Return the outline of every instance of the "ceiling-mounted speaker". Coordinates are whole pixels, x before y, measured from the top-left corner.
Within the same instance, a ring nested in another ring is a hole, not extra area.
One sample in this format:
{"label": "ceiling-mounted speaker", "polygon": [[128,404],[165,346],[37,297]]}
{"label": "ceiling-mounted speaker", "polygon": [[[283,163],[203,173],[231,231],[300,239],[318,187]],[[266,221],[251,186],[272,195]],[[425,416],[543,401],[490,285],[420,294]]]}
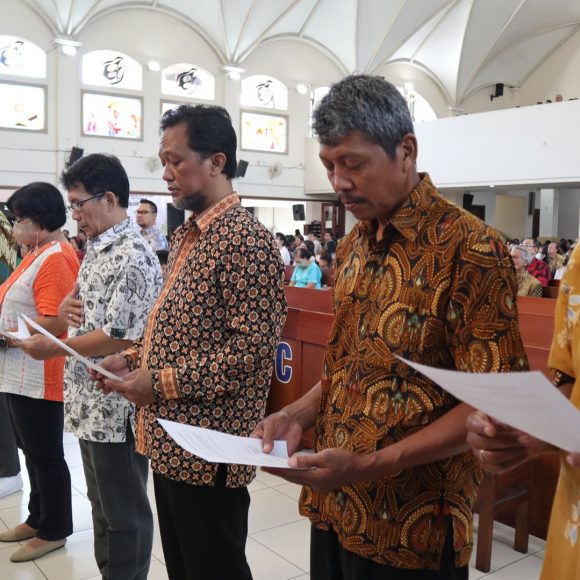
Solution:
{"label": "ceiling-mounted speaker", "polygon": [[77,161],[82,158],[82,157],[84,153],[84,149],[76,146],[72,148],[71,153],[69,157],[69,159],[66,165],[67,168],[74,164]]}
{"label": "ceiling-mounted speaker", "polygon": [[502,83],[497,83],[495,86],[495,91],[494,93],[490,95],[490,99],[492,102],[495,98],[502,97],[504,94],[504,84]]}
{"label": "ceiling-mounted speaker", "polygon": [[473,194],[465,193],[463,195],[462,202],[463,208],[469,211],[471,208],[473,204],[474,196]]}
{"label": "ceiling-mounted speaker", "polygon": [[242,178],[245,176],[249,163],[247,161],[240,159],[237,165],[235,177],[238,178]]}
{"label": "ceiling-mounted speaker", "polygon": [[303,204],[296,204],[292,206],[293,214],[293,219],[296,221],[305,221],[305,208]]}
{"label": "ceiling-mounted speaker", "polygon": [[534,190],[529,192],[528,205],[528,215],[532,216],[534,214],[535,206],[535,194]]}

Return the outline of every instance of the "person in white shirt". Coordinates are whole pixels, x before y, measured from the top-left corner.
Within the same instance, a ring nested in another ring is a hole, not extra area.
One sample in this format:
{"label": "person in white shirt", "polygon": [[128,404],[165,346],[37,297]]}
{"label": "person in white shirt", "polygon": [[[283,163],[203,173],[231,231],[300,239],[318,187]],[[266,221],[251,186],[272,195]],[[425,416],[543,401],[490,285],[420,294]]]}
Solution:
{"label": "person in white shirt", "polygon": [[280,231],[275,235],[275,239],[279,249],[284,265],[287,266],[291,265],[292,258],[290,253],[287,247],[286,237]]}

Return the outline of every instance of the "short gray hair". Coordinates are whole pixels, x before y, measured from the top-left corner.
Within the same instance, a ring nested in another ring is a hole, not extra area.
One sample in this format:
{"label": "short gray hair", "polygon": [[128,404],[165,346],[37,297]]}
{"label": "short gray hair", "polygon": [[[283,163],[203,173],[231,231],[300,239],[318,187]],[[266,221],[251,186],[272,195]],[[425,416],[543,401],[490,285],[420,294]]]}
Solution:
{"label": "short gray hair", "polygon": [[520,245],[512,247],[512,250],[518,250],[521,252],[521,256],[523,260],[526,267],[526,268],[531,264],[532,260],[532,256],[528,251],[526,247]]}
{"label": "short gray hair", "polygon": [[333,85],[327,95],[323,98],[313,114],[313,128],[320,142],[325,145],[335,146],[351,132],[360,132],[371,142],[380,145],[392,160],[396,155],[396,148],[406,134],[414,132],[412,119],[406,101],[395,86],[382,77],[365,75],[351,75]]}

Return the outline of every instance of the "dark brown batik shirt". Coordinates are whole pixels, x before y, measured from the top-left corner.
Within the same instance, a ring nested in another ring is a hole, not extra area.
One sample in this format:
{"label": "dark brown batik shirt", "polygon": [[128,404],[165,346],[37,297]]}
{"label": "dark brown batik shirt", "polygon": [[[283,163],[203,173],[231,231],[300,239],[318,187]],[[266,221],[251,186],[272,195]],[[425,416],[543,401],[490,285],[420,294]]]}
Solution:
{"label": "dark brown batik shirt", "polygon": [[[166,283],[151,313],[142,344],[126,352],[131,366],[142,366],[152,371],[155,403],[139,409],[137,419],[137,450],[149,457],[153,471],[175,480],[198,485],[214,485],[218,464],[209,463],[184,450],[174,442],[155,419],[161,418],[247,437],[264,415],[275,354],[287,312],[283,283],[283,264],[271,234],[248,211],[241,207],[237,196],[232,194],[197,217],[191,219],[175,232],[171,245]],[[255,467],[228,464],[226,485],[231,488],[247,485],[255,476]]]}
{"label": "dark brown batik shirt", "polygon": [[[516,277],[510,257],[498,234],[475,217],[444,199],[437,192],[426,174],[387,226],[384,240],[377,243],[372,223],[360,222],[338,247],[334,281],[334,322],[327,345],[323,377],[321,406],[316,425],[316,450],[342,448],[362,454],[385,448],[431,424],[459,403],[453,397],[397,359],[394,355],[437,367],[473,372],[501,372],[527,369],[527,362],[518,328],[516,304]],[[317,527],[336,530],[343,547],[363,557],[395,567],[413,569],[438,569],[448,527],[452,524],[457,567],[468,563],[472,546],[472,510],[482,472],[469,451],[447,459],[393,473],[376,482],[346,486],[332,492],[316,492],[304,487],[300,501],[301,511]]]}

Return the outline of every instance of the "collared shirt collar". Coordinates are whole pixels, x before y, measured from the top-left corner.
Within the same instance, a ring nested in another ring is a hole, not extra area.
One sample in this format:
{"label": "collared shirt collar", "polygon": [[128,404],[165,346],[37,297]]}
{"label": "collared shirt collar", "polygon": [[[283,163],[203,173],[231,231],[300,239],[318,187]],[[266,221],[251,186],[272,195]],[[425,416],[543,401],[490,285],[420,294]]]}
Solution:
{"label": "collared shirt collar", "polygon": [[[414,241],[417,237],[418,225],[425,217],[424,212],[430,204],[432,198],[435,192],[435,189],[427,173],[418,173],[421,179],[419,183],[412,191],[401,207],[394,214],[386,227],[395,229],[402,235],[410,241]],[[363,224],[363,229],[368,236],[374,236],[377,230],[377,221],[365,221]]]}
{"label": "collared shirt collar", "polygon": [[192,225],[195,224],[201,232],[205,232],[210,227],[211,223],[230,209],[235,206],[240,204],[240,199],[236,193],[234,192],[210,207],[198,215],[194,215],[190,217],[187,223]]}
{"label": "collared shirt collar", "polygon": [[112,245],[119,236],[130,231],[137,231],[136,227],[128,216],[127,218],[109,228],[94,238],[87,241],[87,246],[92,246],[97,253]]}

